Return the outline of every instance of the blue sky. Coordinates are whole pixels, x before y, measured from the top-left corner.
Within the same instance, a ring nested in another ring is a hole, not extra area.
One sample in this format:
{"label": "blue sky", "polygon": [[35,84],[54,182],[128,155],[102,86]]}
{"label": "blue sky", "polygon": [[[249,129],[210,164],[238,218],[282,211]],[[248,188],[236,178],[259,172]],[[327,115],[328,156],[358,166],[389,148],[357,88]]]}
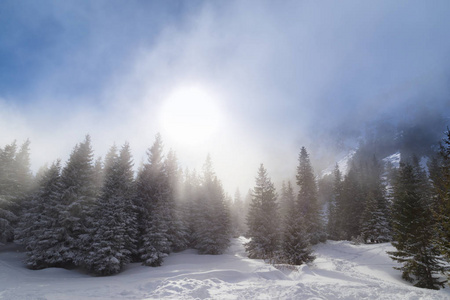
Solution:
{"label": "blue sky", "polygon": [[158,122],[160,110],[171,91],[193,85],[212,91],[224,117],[224,124],[214,136],[196,145],[184,145],[163,136],[167,148],[174,147],[183,166],[198,167],[209,152],[226,187],[240,186],[243,190],[252,185],[259,162],[265,163],[272,176],[288,178],[294,174],[298,151],[303,144],[316,156],[324,155],[319,147],[331,149],[336,138],[354,137],[364,124],[380,120],[405,117],[405,110],[415,116],[425,109],[447,113],[450,109],[449,73],[450,69],[450,2],[443,1],[252,1],[17,1],[0,1],[0,145],[31,138],[33,169],[57,158],[66,159],[72,148],[87,132],[91,134],[97,155],[103,155],[113,142],[120,144],[128,140],[135,153],[136,165],[140,162],[156,133],[162,131]]}

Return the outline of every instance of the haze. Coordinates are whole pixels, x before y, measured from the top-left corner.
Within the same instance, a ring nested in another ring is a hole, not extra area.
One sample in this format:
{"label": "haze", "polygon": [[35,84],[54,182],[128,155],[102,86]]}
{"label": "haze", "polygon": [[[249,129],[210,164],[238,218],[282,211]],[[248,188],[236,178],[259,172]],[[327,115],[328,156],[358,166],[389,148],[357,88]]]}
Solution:
{"label": "haze", "polygon": [[[136,165],[144,158],[157,133],[161,132],[166,152],[171,148],[175,151],[183,168],[199,169],[210,152],[214,167],[226,190],[232,194],[237,186],[244,192],[253,185],[259,163],[264,163],[275,181],[293,177],[300,147],[306,146],[318,169],[334,164],[340,153],[352,146],[368,124],[414,119],[420,122],[420,118],[450,117],[449,69],[450,65],[450,2],[446,1],[320,1],[21,1],[5,0],[0,2],[0,146],[16,141],[31,140],[31,157],[33,170],[58,158],[66,161],[72,148],[90,133],[96,156],[103,156],[112,144],[130,143]],[[180,115],[167,113],[172,95],[193,88],[212,106],[183,121],[179,128],[194,128],[178,134],[175,125],[168,129],[167,120]],[[194,134],[195,126],[209,129],[202,133]]]}

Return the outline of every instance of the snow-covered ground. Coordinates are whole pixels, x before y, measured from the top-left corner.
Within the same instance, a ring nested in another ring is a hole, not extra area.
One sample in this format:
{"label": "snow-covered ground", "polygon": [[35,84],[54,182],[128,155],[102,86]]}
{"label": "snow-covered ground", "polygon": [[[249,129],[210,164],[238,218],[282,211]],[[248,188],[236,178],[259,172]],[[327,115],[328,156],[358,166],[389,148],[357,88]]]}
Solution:
{"label": "snow-covered ground", "polygon": [[223,256],[197,255],[193,249],[170,255],[162,267],[155,268],[145,267],[138,264],[131,264],[120,274],[108,277],[94,277],[76,270],[69,270],[52,268],[36,271],[26,269],[22,263],[25,254],[16,251],[13,245],[0,247],[0,299],[356,299],[450,299],[450,288],[438,291],[415,288],[401,279],[400,273],[392,268],[395,264],[385,253],[394,248],[389,244],[363,245],[353,245],[348,242],[329,242],[315,247],[316,259],[313,264],[301,266],[295,271],[284,268],[278,269],[259,260],[247,259],[243,246],[244,238],[233,239],[232,245]]}

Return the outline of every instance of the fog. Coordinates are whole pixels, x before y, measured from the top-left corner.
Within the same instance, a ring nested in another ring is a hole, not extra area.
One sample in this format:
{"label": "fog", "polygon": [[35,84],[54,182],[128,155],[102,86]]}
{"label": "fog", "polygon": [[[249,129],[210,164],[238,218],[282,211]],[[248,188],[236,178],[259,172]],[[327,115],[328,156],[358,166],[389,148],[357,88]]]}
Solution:
{"label": "fog", "polygon": [[[33,170],[58,158],[66,160],[75,144],[82,141],[85,134],[91,135],[96,156],[104,156],[110,145],[130,142],[136,166],[143,160],[157,133],[161,131],[166,151],[173,147],[183,168],[199,169],[210,152],[217,175],[231,195],[238,186],[242,192],[253,186],[258,166],[263,162],[276,182],[294,177],[300,146],[306,146],[318,171],[336,161],[342,153],[355,145],[368,126],[381,122],[396,124],[406,122],[428,124],[419,120],[426,110],[428,116],[450,118],[449,52],[450,6],[449,1],[375,1],[362,3],[358,1],[323,2],[307,1],[167,1],[156,3],[108,1],[83,2],[73,1],[26,1],[19,3],[7,0],[0,4],[0,114],[0,146],[16,141],[31,140],[31,157]],[[183,143],[166,134],[159,116],[165,102],[175,89],[193,85],[211,91],[211,100],[220,108],[223,119],[213,134],[195,143]]]}

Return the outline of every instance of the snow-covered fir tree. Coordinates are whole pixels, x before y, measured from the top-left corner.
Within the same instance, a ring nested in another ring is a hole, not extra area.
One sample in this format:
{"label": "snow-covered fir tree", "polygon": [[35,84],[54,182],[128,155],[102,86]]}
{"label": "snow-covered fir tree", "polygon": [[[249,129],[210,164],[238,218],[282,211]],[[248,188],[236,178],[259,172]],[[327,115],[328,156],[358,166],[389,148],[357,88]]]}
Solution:
{"label": "snow-covered fir tree", "polygon": [[30,169],[29,154],[29,140],[27,140],[17,152],[16,141],[0,149],[0,244],[14,240],[14,235],[15,225],[19,219],[22,207],[26,205],[26,200],[29,196],[32,185],[32,177]]}
{"label": "snow-covered fir tree", "polygon": [[236,189],[231,207],[232,230],[233,234],[234,237],[238,237],[246,234],[247,229],[245,221],[247,210],[239,189]]}
{"label": "snow-covered fir tree", "polygon": [[202,254],[222,254],[230,244],[231,233],[230,212],[225,200],[225,195],[221,183],[217,178],[213,170],[210,156],[208,155],[203,168],[203,175],[198,193],[198,199],[196,202],[196,214],[198,218],[194,221],[195,239],[195,248]]}
{"label": "snow-covered fir tree", "polygon": [[171,248],[171,251],[177,252],[186,249],[188,245],[188,232],[186,224],[183,219],[181,199],[181,178],[182,174],[179,168],[177,158],[174,151],[170,150],[164,163],[164,169],[167,177],[169,192],[166,203],[167,209],[166,221],[168,225],[168,231],[167,233]]}
{"label": "snow-covered fir tree", "polygon": [[357,168],[355,162],[352,162],[350,168],[340,187],[340,193],[337,199],[337,204],[338,234],[341,239],[350,240],[361,235],[362,214],[365,208],[365,199],[366,199],[360,179],[361,177],[360,168]]}
{"label": "snow-covered fir tree", "polygon": [[90,137],[88,134],[83,142],[75,146],[65,167],[63,168],[61,176],[61,199],[59,204],[61,208],[59,215],[58,224],[59,228],[52,228],[56,231],[60,231],[63,235],[62,242],[60,249],[60,255],[64,265],[83,265],[85,257],[92,243],[92,237],[89,229],[92,228],[93,215],[96,198],[98,191],[94,184],[93,154]]}
{"label": "snow-covered fir tree", "polygon": [[95,160],[94,164],[93,173],[93,182],[96,189],[99,195],[100,195],[101,191],[103,187],[105,172],[104,168],[103,163],[102,157],[99,157]]}
{"label": "snow-covered fir tree", "polygon": [[19,218],[10,210],[13,205],[14,198],[14,189],[16,185],[14,178],[15,163],[14,162],[17,147],[15,141],[14,143],[7,145],[2,149],[0,148],[0,223],[0,245],[13,239],[14,233],[14,223]]}
{"label": "snow-covered fir tree", "polygon": [[317,188],[313,171],[308,154],[304,146],[303,148],[302,146],[299,157],[299,164],[297,168],[297,173],[296,177],[299,188],[298,199],[298,203],[303,220],[304,220],[309,241],[313,245],[326,240],[326,235],[320,208],[317,197]]}
{"label": "snow-covered fir tree", "polygon": [[365,209],[362,215],[361,233],[366,242],[385,242],[390,240],[389,207],[386,195],[386,188],[382,181],[383,168],[374,156],[372,162],[368,164],[365,173]]}
{"label": "snow-covered fir tree", "polygon": [[188,247],[194,248],[196,243],[195,236],[195,223],[199,216],[197,216],[197,207],[196,202],[197,202],[200,185],[199,179],[195,171],[191,172],[187,168],[184,174],[184,180],[182,184],[182,191],[180,195],[180,202],[179,209],[183,226],[186,230],[187,246]]}
{"label": "snow-covered fir tree", "polygon": [[450,282],[450,130],[447,128],[446,136],[441,143],[440,147],[439,156],[430,161],[429,167],[430,177],[433,188],[433,214],[435,218],[435,230],[436,234],[435,238],[435,242],[447,263],[446,271],[449,282]]}
{"label": "snow-covered fir tree", "polygon": [[[293,200],[290,198],[291,194],[287,186],[286,185],[285,181],[282,181],[281,191],[281,195],[279,199],[279,211],[281,218],[283,218],[288,214],[289,210],[291,207],[291,203],[289,203]],[[290,182],[287,184],[291,184]],[[292,190],[292,185],[291,188]]]}
{"label": "snow-covered fir tree", "polygon": [[334,179],[333,180],[333,189],[331,198],[328,204],[328,215],[327,230],[328,238],[334,240],[340,240],[340,234],[339,230],[340,226],[340,219],[338,214],[340,210],[339,208],[342,186],[342,176],[338,165],[337,163],[333,172]]}
{"label": "snow-covered fir tree", "polygon": [[60,161],[56,161],[42,175],[38,183],[37,191],[33,195],[29,204],[23,214],[16,233],[16,242],[25,246],[27,253],[26,263],[29,268],[36,269],[40,269],[50,267],[59,267],[64,266],[64,260],[61,254],[61,249],[64,248],[65,236],[63,229],[58,225],[60,220],[60,210],[64,208],[60,205],[61,199],[61,181],[60,174],[61,170]]}
{"label": "snow-covered fir tree", "polygon": [[396,250],[389,253],[391,258],[399,262],[402,266],[396,269],[401,270],[403,279],[414,283],[415,286],[424,288],[437,289],[443,285],[443,281],[439,279],[438,272],[442,271],[438,248],[433,242],[433,220],[431,212],[431,202],[429,194],[427,190],[427,182],[423,171],[417,163],[412,164],[402,162],[394,186],[394,201],[392,209],[393,219],[393,241],[392,243]]}
{"label": "snow-covered fir tree", "polygon": [[170,194],[170,190],[167,176],[164,169],[163,152],[163,146],[160,134],[157,134],[153,145],[148,151],[148,161],[144,164],[142,169],[138,175],[137,182],[135,202],[139,210],[138,219],[139,235],[138,248],[139,258],[146,266],[160,266],[171,251],[171,243],[169,237],[169,225],[167,221],[167,216],[170,215],[168,204]]}
{"label": "snow-covered fir tree", "polygon": [[281,262],[293,265],[300,265],[312,261],[314,258],[311,251],[305,221],[301,212],[300,203],[295,198],[292,186],[290,180],[284,188],[283,193],[283,197],[285,200],[286,210],[282,226],[282,241],[279,259]]}
{"label": "snow-covered fir tree", "polygon": [[91,230],[92,240],[91,247],[84,259],[84,263],[91,272],[101,275],[108,275],[120,272],[123,267],[131,261],[132,255],[135,251],[137,229],[136,218],[136,212],[133,206],[134,189],[133,166],[129,145],[125,144],[118,155],[116,146],[112,146],[106,157],[104,176],[104,182],[101,193],[96,203],[94,213],[96,217],[93,221]]}
{"label": "snow-covered fir tree", "polygon": [[276,190],[262,163],[258,170],[258,174],[256,178],[256,184],[253,190],[252,199],[247,217],[247,221],[248,231],[247,236],[251,239],[245,246],[249,258],[264,259],[272,260],[279,254],[280,246],[280,234],[279,211]]}

